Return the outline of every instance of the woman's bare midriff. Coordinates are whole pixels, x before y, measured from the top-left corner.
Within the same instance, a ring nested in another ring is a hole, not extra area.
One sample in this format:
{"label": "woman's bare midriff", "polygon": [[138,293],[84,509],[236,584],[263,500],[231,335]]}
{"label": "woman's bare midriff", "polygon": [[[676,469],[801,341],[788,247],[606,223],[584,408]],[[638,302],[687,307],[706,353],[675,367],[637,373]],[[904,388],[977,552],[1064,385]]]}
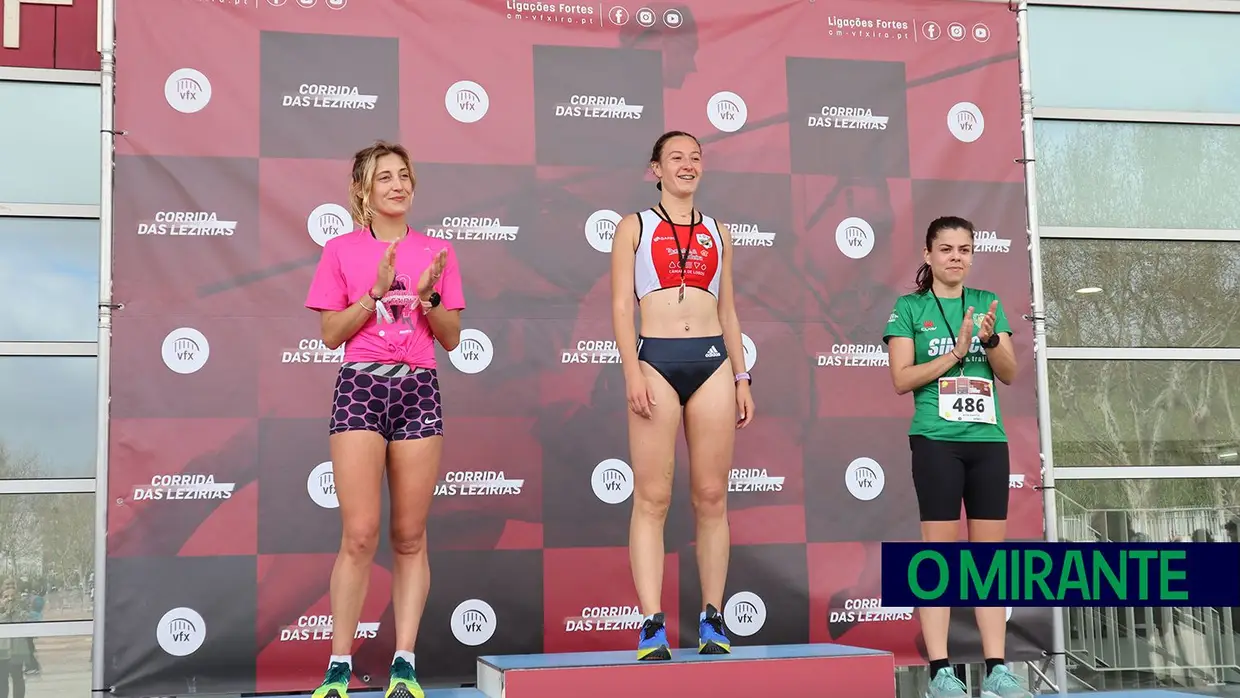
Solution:
{"label": "woman's bare midriff", "polygon": [[653,292],[644,297],[640,304],[640,336],[652,338],[679,338],[716,336],[722,334],[722,328],[719,320],[717,299],[707,291],[686,286],[683,302],[679,302],[679,286]]}

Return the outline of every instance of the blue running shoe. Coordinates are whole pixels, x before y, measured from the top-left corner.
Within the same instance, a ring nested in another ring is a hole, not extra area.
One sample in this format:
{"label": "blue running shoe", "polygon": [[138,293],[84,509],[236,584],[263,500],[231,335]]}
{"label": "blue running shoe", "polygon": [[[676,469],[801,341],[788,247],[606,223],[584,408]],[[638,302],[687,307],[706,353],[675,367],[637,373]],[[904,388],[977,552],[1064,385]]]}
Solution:
{"label": "blue running shoe", "polygon": [[664,613],[660,612],[655,614],[644,622],[639,633],[639,646],[637,652],[638,661],[671,660],[671,655],[666,633]]}
{"label": "blue running shoe", "polygon": [[700,622],[699,629],[699,654],[709,655],[730,654],[731,643],[723,628],[723,618],[713,605],[707,604],[704,617]]}

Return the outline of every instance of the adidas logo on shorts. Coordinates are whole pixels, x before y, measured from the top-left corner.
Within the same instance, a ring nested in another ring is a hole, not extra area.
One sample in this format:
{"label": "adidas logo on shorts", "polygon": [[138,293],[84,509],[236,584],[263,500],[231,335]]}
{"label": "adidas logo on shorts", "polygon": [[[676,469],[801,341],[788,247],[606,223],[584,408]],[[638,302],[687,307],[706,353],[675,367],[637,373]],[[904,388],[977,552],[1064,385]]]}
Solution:
{"label": "adidas logo on shorts", "polygon": [[715,358],[720,356],[720,353],[714,345],[712,345],[705,355],[705,358]]}

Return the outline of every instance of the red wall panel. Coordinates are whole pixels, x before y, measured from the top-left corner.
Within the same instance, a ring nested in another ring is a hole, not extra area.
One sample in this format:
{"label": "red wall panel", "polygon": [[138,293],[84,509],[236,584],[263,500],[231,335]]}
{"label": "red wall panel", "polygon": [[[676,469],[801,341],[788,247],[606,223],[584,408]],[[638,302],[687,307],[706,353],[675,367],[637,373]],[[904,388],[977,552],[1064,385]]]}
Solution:
{"label": "red wall panel", "polygon": [[[71,5],[65,6],[40,5],[21,3],[19,7],[19,46],[15,48],[0,47],[0,67],[52,68],[78,70],[100,70],[100,58],[97,50],[98,0],[73,0]],[[0,29],[3,29],[4,19],[0,15]]]}

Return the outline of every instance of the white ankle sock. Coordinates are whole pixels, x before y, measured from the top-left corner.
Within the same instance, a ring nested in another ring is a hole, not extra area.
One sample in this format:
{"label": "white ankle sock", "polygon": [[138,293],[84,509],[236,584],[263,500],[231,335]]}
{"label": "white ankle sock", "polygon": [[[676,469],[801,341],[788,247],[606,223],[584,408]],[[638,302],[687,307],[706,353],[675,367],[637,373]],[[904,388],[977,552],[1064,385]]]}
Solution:
{"label": "white ankle sock", "polygon": [[405,659],[412,667],[416,668],[415,661],[415,655],[413,652],[405,651],[396,651],[393,660],[398,659]]}
{"label": "white ankle sock", "polygon": [[340,662],[349,665],[350,669],[352,668],[352,660],[351,655],[332,655],[330,658],[329,663],[333,663]]}

